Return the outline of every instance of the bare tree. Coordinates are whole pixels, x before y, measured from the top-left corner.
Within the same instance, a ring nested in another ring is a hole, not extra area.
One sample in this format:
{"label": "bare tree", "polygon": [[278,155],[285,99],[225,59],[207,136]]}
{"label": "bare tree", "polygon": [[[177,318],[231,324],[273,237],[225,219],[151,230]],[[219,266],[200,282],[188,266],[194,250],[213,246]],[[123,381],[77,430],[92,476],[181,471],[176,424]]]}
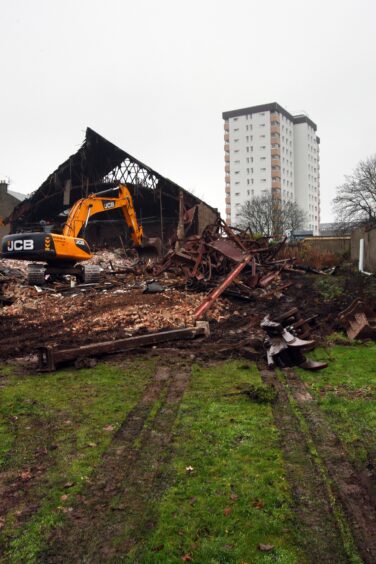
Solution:
{"label": "bare tree", "polygon": [[258,234],[267,236],[271,236],[273,232],[273,204],[272,199],[267,196],[263,196],[261,197],[256,197],[249,201],[246,201],[244,205],[242,206],[239,214],[240,218],[239,225],[243,228],[248,228],[254,234]]}
{"label": "bare tree", "polygon": [[306,219],[306,215],[304,211],[298,205],[295,201],[289,201],[284,204],[282,209],[283,217],[283,232],[288,232],[289,231],[293,233],[302,228],[304,224]]}
{"label": "bare tree", "polygon": [[295,231],[303,226],[305,219],[305,214],[301,208],[294,202],[286,202],[283,206],[280,201],[273,198],[271,194],[254,198],[243,205],[240,211],[240,226],[244,228],[249,228],[252,233],[271,237],[278,235],[283,235],[289,231]]}
{"label": "bare tree", "polygon": [[372,224],[376,224],[376,154],[366,160],[359,163],[352,175],[345,177],[345,183],[337,188],[337,194],[334,200],[333,205],[337,218],[337,222],[341,225],[351,225],[355,226],[367,223]]}

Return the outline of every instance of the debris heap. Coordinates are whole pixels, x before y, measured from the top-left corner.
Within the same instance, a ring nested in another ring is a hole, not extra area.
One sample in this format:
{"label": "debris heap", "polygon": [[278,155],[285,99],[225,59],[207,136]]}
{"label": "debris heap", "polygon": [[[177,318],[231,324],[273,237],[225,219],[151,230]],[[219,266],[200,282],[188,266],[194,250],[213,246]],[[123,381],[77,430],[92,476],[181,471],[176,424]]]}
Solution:
{"label": "debris heap", "polygon": [[[298,336],[298,331],[294,329],[294,325],[289,325],[291,317],[285,316],[277,321],[270,319],[270,315],[266,315],[261,324],[261,328],[265,331],[267,336],[264,341],[264,347],[266,351],[267,364],[270,368],[275,366],[284,367],[298,366],[308,370],[319,370],[327,367],[327,363],[308,359],[304,356],[304,352],[312,350],[315,346],[315,341],[311,339],[303,339]],[[307,320],[303,321],[308,324]]]}
{"label": "debris heap", "polygon": [[278,279],[281,272],[285,269],[290,269],[293,261],[290,257],[278,261],[276,257],[285,244],[285,239],[278,242],[271,242],[269,237],[256,238],[248,231],[230,227],[220,219],[213,225],[207,226],[201,236],[191,236],[183,242],[177,242],[175,249],[168,252],[159,272],[170,270],[184,274],[186,281],[190,286],[200,289],[208,289],[214,287],[231,275],[238,265],[244,263],[242,276],[237,279],[236,286],[233,291],[236,295],[251,296],[255,288],[265,288]]}

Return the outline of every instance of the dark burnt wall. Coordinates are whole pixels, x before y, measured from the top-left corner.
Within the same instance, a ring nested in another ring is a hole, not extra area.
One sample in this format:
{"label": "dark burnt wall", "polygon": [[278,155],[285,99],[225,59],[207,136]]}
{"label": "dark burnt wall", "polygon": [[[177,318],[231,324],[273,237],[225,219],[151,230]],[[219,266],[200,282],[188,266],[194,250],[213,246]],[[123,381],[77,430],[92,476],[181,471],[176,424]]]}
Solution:
{"label": "dark burnt wall", "polygon": [[[131,192],[138,221],[143,225],[145,235],[149,237],[160,237],[166,246],[174,238],[179,221],[179,204],[180,196],[183,195],[184,211],[195,209],[195,213],[190,214],[186,224],[185,234],[201,233],[207,224],[214,223],[219,213],[189,192],[102,137],[92,129],[87,128],[85,140],[80,149],[59,166],[33,194],[17,206],[8,218],[13,233],[38,228],[40,222],[61,227],[65,220],[64,213],[79,199],[91,194],[114,188],[120,184],[125,184]],[[119,235],[127,241],[127,232],[120,209],[98,215],[89,220],[87,231],[85,236],[98,246],[120,244]]]}

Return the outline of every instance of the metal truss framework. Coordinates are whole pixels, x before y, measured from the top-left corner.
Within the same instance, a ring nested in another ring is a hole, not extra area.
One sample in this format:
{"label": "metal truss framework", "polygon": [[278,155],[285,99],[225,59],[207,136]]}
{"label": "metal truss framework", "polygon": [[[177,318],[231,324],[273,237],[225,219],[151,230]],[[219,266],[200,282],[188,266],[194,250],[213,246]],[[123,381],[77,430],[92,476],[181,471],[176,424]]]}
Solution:
{"label": "metal truss framework", "polygon": [[126,184],[136,185],[155,190],[160,179],[159,176],[149,169],[142,166],[137,162],[128,157],[124,161],[117,166],[103,178],[104,183],[120,182]]}

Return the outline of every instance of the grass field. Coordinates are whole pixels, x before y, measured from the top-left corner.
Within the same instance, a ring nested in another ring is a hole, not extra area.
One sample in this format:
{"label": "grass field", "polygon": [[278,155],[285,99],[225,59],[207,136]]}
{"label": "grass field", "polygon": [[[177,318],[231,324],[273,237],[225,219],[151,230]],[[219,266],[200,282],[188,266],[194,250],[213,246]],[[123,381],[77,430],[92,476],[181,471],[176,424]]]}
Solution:
{"label": "grass field", "polygon": [[376,410],[375,406],[376,394],[376,345],[368,343],[350,346],[336,346],[329,349],[319,349],[311,354],[315,358],[328,359],[329,367],[323,371],[316,373],[299,370],[299,375],[308,386],[331,425],[340,438],[353,461],[363,464],[375,460],[376,450]]}
{"label": "grass field", "polygon": [[[286,399],[281,391],[277,402],[252,400],[241,391],[249,385],[259,387],[263,381],[255,365],[247,361],[237,360],[202,366],[165,362],[154,357],[131,360],[119,364],[103,363],[93,369],[69,370],[34,376],[18,374],[9,365],[2,367],[0,375],[0,562],[80,561],[89,554],[91,561],[251,563],[260,562],[302,563],[311,561],[310,538],[320,534],[320,520],[331,530],[321,548],[321,561],[361,562],[358,540],[352,538],[352,524],[338,500],[330,499],[335,489],[326,486],[325,458],[315,452],[315,436],[305,437],[305,412],[293,398],[294,388],[289,389],[289,375],[282,375],[278,385],[286,388]],[[340,441],[351,464],[360,470],[374,464],[376,444],[376,345],[352,345],[318,350],[315,355],[321,358],[329,356],[330,368],[318,373],[297,371],[298,382],[311,393],[311,404]],[[310,498],[317,487],[322,487],[323,502],[312,506]],[[184,377],[176,388],[177,376],[184,373]],[[338,509],[338,519],[332,517]]]}
{"label": "grass field", "polygon": [[[260,377],[254,366],[237,362],[231,362],[205,369],[193,366],[191,384],[184,397],[175,429],[174,483],[167,491],[160,503],[158,524],[142,550],[138,546],[134,555],[141,562],[178,562],[184,555],[200,562],[268,562],[302,562],[295,530],[289,489],[284,471],[283,458],[278,443],[278,432],[274,424],[270,405],[252,402],[244,395],[225,395],[238,392],[237,386],[248,383],[261,384]],[[259,544],[275,546],[269,555],[260,553]]]}
{"label": "grass field", "polygon": [[[3,501],[0,507],[9,507],[1,532],[0,550],[5,552],[4,558],[13,561],[32,561],[43,548],[52,528],[60,525],[72,498],[79,495],[124,418],[138,400],[141,392],[154,370],[153,362],[136,363],[126,370],[115,366],[101,365],[92,370],[66,371],[53,374],[25,377],[13,375],[10,370],[2,370],[0,442],[1,469],[0,484]],[[25,493],[19,499],[12,496],[13,490]]]}

